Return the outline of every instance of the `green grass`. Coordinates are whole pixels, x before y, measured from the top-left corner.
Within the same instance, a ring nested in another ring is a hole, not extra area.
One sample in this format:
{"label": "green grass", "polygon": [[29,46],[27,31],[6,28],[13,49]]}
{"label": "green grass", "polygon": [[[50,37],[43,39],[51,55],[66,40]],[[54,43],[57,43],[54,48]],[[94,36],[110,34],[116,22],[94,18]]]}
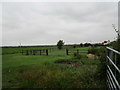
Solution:
{"label": "green grass", "polygon": [[[26,56],[21,54],[22,53],[9,54],[10,52],[10,48],[3,48],[3,52],[7,54],[4,54],[3,57],[2,61],[3,79],[3,88],[105,88],[105,80],[98,76],[99,69],[98,68],[99,64],[101,64],[99,60],[97,59],[90,59],[86,58],[86,53],[82,54],[81,52],[82,58],[80,59],[78,59],[73,56],[67,56],[65,52],[65,49],[59,50],[57,49],[50,52],[48,56],[44,55],[30,55]],[[56,63],[54,62],[58,60],[64,60],[80,62],[84,63],[84,64],[78,67],[76,67],[69,65]],[[86,51],[90,48],[89,47],[85,47],[83,48],[76,48],[79,49],[81,51]],[[13,48],[11,49],[15,49],[14,52],[18,50],[19,52],[19,49],[17,48]],[[32,48],[28,48],[26,49],[30,49]],[[37,48],[39,48],[38,46]]]}

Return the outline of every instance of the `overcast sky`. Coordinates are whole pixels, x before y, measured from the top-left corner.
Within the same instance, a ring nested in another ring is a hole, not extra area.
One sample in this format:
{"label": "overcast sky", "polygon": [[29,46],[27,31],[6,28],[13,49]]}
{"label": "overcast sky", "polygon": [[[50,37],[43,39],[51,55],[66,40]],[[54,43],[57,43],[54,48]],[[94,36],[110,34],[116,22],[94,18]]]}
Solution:
{"label": "overcast sky", "polygon": [[112,24],[118,25],[118,3],[116,2],[38,2],[31,2],[33,3],[27,2],[5,2],[7,3],[3,3],[2,12],[2,30],[3,28],[2,36],[3,38],[2,45],[19,45],[19,43],[22,43],[22,45],[47,45],[56,44],[58,40],[62,39],[63,41],[64,39],[65,44],[76,44],[88,42],[101,42],[107,40],[114,40],[115,37],[116,39],[116,34],[112,26]]}

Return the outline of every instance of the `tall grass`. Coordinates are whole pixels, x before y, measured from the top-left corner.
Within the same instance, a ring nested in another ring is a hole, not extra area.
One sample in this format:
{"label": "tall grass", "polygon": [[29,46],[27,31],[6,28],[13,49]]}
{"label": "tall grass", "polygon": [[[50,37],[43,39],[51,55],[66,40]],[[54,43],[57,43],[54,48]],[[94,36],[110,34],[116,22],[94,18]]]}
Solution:
{"label": "tall grass", "polygon": [[[92,67],[94,66],[89,66],[86,68],[85,66],[81,67],[82,69],[78,68],[73,68],[68,66],[62,65],[56,65],[58,66],[53,65],[51,66],[45,66],[43,69],[42,67],[37,70],[29,70],[21,73],[17,73],[16,78],[16,79],[18,82],[18,87],[23,88],[104,88],[102,84],[100,84],[100,83],[104,82],[99,79],[96,79],[96,68]],[[83,72],[82,68],[83,69],[85,70]],[[93,69],[92,71],[90,70]]]}
{"label": "tall grass", "polygon": [[[3,88],[105,88],[105,79],[103,78],[101,78],[101,70],[103,70],[99,67],[100,61],[96,59],[92,59],[86,58],[86,53],[82,54],[81,52],[81,58],[77,58],[72,56],[66,56],[64,52],[64,49],[59,51],[56,48],[56,51],[52,52],[51,53],[51,54],[47,56],[43,55],[44,56],[36,55],[31,55],[27,56],[19,54],[7,54],[3,55]],[[53,63],[56,61],[60,61],[58,60],[65,60],[75,62],[80,62],[84,63],[84,64],[78,67],[76,67],[69,65]],[[85,51],[88,50],[88,46],[87,48],[80,48],[79,50]],[[4,51],[7,52],[7,51],[8,50]],[[9,50],[8,51],[9,53]]]}

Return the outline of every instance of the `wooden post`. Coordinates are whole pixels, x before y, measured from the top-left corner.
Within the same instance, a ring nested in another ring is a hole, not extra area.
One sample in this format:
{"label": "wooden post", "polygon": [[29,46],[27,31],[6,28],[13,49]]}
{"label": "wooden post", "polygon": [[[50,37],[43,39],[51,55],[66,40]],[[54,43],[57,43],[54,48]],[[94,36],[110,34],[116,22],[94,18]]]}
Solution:
{"label": "wooden post", "polygon": [[41,49],[40,51],[40,56],[41,54]]}
{"label": "wooden post", "polygon": [[46,49],[46,54],[48,57],[48,49]]}
{"label": "wooden post", "polygon": [[66,49],[66,55],[68,55],[68,49]]}

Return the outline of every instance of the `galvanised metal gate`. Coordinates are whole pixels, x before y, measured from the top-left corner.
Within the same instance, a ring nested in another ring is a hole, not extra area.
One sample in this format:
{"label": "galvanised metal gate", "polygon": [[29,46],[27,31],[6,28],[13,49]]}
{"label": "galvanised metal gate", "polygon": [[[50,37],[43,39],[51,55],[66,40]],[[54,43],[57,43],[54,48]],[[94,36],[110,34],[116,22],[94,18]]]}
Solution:
{"label": "galvanised metal gate", "polygon": [[119,64],[117,61],[119,60],[119,63],[120,61],[120,58],[116,57],[120,55],[120,52],[117,51],[109,47],[105,47],[107,48],[107,80],[108,88],[111,90],[120,90],[120,68],[119,70],[118,65],[120,65],[120,63]]}

